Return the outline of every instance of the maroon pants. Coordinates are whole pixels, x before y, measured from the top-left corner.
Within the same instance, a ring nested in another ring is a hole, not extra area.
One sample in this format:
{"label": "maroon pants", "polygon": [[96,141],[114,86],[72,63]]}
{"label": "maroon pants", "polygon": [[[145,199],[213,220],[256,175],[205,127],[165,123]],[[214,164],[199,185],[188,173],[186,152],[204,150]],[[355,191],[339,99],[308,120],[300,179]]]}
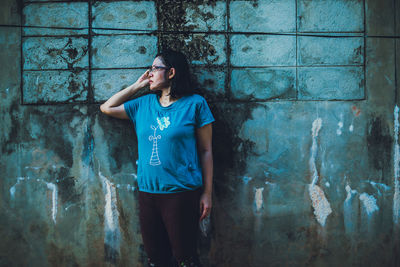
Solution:
{"label": "maroon pants", "polygon": [[167,194],[157,194],[142,192],[139,191],[139,207],[140,211],[139,216],[142,236],[144,247],[150,262],[162,266],[168,266],[167,262],[171,262],[172,255],[178,263],[187,261],[189,259],[197,258],[197,238],[200,214],[199,209],[200,196],[202,192],[202,188],[196,190]]}

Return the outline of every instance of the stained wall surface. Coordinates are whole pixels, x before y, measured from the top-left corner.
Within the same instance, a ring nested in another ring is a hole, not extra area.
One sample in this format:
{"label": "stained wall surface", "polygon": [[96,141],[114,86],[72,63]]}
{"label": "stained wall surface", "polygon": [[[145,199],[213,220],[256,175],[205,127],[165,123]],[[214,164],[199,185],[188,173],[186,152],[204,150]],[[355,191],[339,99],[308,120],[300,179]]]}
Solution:
{"label": "stained wall surface", "polygon": [[1,152],[0,171],[0,231],[3,241],[0,245],[0,266],[145,266],[146,262],[138,221],[136,161],[138,157],[136,136],[131,122],[107,117],[99,111],[99,105],[117,91],[130,85],[150,66],[155,55],[166,46],[182,51],[188,56],[200,90],[207,100],[216,119],[213,128],[214,180],[213,209],[211,217],[201,225],[200,256],[204,266],[400,266],[400,148],[399,144],[400,0],[323,0],[175,1],[94,1],[74,0],[30,1],[4,0],[0,4],[0,145]]}

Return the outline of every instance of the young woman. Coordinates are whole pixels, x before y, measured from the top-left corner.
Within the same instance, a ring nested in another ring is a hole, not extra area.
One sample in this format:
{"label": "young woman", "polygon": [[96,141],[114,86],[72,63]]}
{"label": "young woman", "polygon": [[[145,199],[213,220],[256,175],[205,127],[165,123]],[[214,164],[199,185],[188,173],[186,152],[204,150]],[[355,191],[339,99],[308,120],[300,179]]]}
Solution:
{"label": "young woman", "polygon": [[[189,67],[185,56],[179,52],[168,50],[157,55],[154,60],[151,69],[147,71],[133,84],[112,96],[100,108],[103,113],[120,119],[129,119],[133,122],[138,138],[138,176],[140,219],[141,231],[145,248],[150,266],[172,266],[173,259],[181,266],[199,266],[197,258],[197,243],[198,223],[210,214],[212,203],[211,197],[212,191],[213,162],[212,155],[212,123],[214,119],[204,98],[194,93],[190,78]],[[128,101],[131,96],[148,85],[153,93]]]}

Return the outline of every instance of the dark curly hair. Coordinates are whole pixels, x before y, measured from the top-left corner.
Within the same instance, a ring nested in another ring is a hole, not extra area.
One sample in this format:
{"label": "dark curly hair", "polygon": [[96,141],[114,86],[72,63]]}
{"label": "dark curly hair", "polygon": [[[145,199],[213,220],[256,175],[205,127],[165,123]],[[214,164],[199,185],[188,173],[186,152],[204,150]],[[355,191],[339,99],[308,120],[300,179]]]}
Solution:
{"label": "dark curly hair", "polygon": [[[161,60],[166,67],[175,69],[175,75],[172,79],[171,84],[170,96],[175,99],[184,96],[193,94],[197,92],[191,75],[189,65],[186,57],[183,53],[169,49],[166,49],[156,55],[156,57],[160,57]],[[159,94],[162,92],[158,92]]]}

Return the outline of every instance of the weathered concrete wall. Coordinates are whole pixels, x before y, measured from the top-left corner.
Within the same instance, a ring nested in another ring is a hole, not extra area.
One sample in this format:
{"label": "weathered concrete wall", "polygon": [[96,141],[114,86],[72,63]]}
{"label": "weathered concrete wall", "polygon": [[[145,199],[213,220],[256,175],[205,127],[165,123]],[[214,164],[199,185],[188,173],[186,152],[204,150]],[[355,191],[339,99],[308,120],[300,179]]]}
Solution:
{"label": "weathered concrete wall", "polygon": [[161,48],[167,46],[184,51],[190,59],[201,89],[208,100],[216,118],[213,141],[215,162],[214,205],[210,223],[205,225],[200,248],[202,261],[208,266],[400,266],[400,184],[399,110],[400,52],[400,34],[400,0],[352,0],[150,1],[29,1],[3,0],[0,5],[0,24],[42,27],[0,27],[0,140],[1,148],[0,233],[3,238],[0,248],[0,266],[144,266],[145,259],[138,222],[136,171],[137,149],[136,135],[130,122],[106,117],[99,112],[98,104],[136,80]]}

